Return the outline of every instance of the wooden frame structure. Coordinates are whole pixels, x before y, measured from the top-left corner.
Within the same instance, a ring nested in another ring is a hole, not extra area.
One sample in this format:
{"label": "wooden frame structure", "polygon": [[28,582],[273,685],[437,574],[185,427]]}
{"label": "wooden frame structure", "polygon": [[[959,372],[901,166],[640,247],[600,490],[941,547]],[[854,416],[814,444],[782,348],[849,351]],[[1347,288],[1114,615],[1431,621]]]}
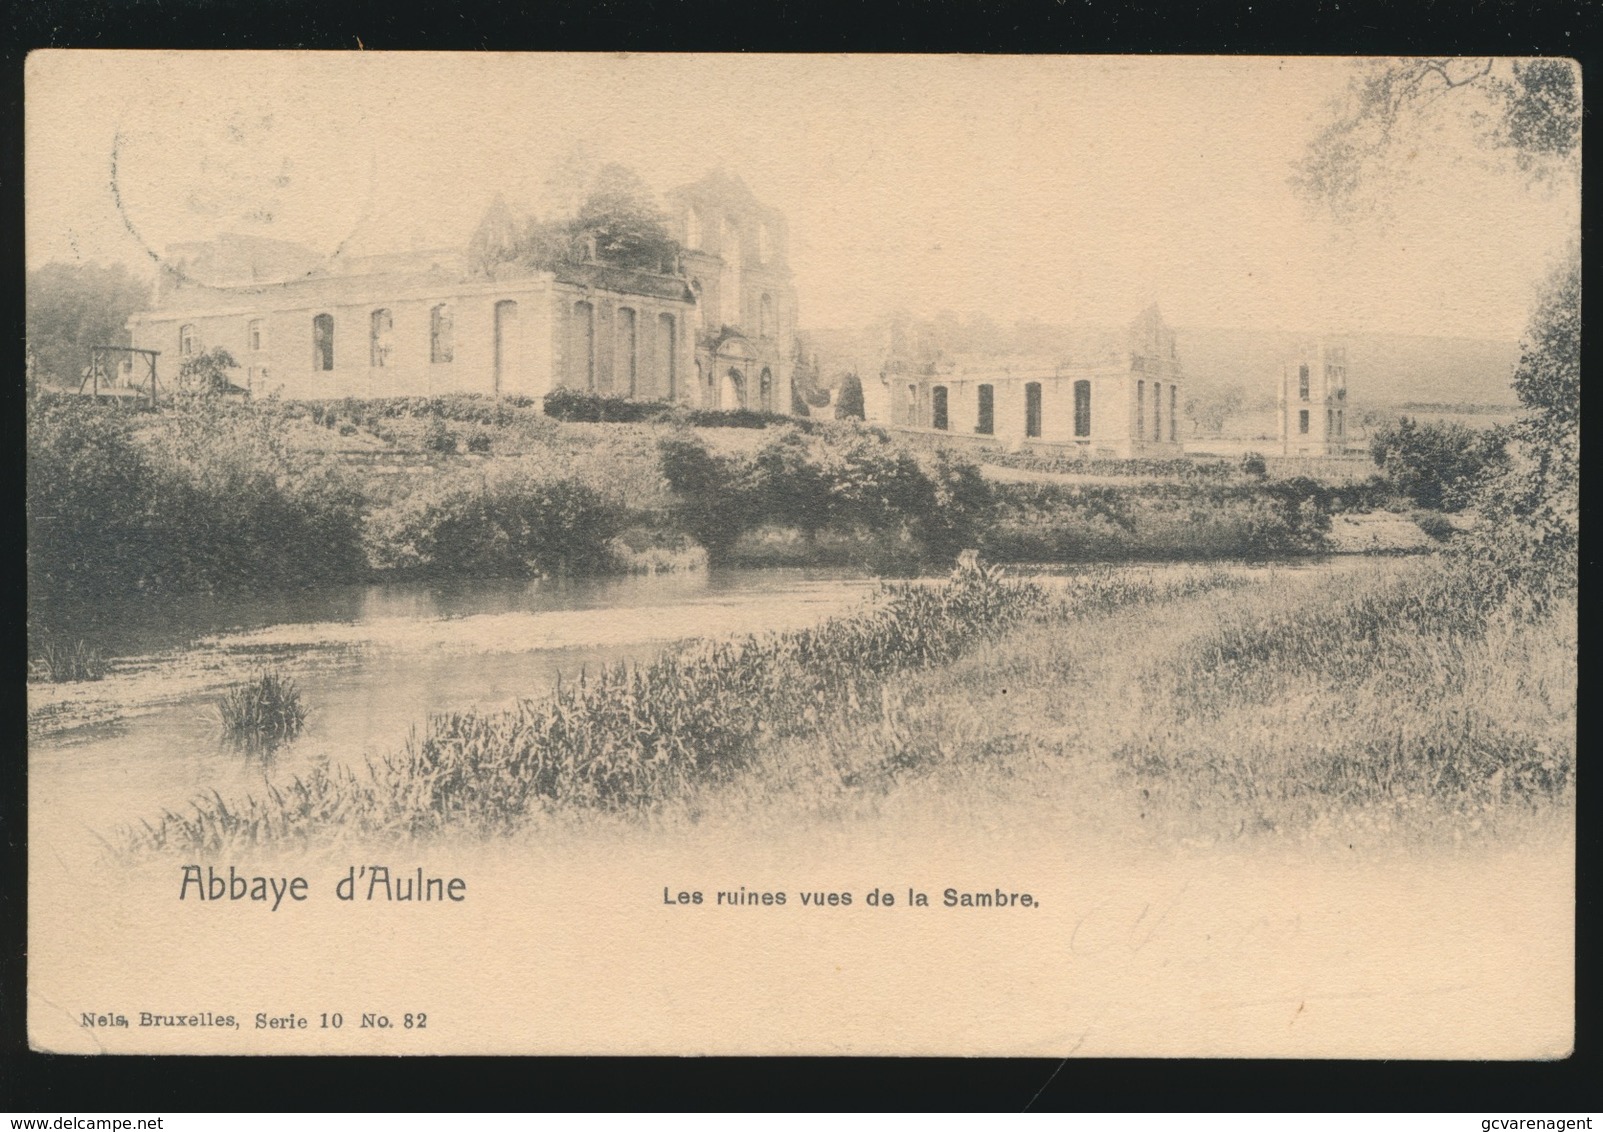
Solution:
{"label": "wooden frame structure", "polygon": [[102,373],[106,375],[106,384],[110,389],[115,387],[110,368],[112,355],[138,355],[145,359],[148,369],[150,406],[155,409],[157,402],[157,361],[160,351],[118,346],[92,346],[90,350],[90,368],[80,383],[79,392],[83,393],[85,384],[91,384],[91,396],[98,399]]}

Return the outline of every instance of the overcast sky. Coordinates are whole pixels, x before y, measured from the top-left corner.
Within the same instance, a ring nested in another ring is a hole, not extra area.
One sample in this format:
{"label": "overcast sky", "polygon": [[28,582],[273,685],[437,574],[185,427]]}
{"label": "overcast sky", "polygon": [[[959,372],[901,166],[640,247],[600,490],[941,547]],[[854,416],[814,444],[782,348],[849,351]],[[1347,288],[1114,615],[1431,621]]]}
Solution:
{"label": "overcast sky", "polygon": [[1535,188],[1463,160],[1469,143],[1449,135],[1414,156],[1419,175],[1388,228],[1340,227],[1310,214],[1286,184],[1291,165],[1345,84],[1351,64],[1339,59],[1088,57],[684,56],[40,52],[29,57],[27,80],[27,251],[30,268],[51,260],[122,262],[148,270],[151,252],[228,229],[301,242],[322,250],[378,251],[461,243],[497,191],[518,211],[551,214],[550,178],[564,163],[622,161],[661,191],[722,164],[788,216],[802,327],[856,326],[896,307],[1086,324],[1121,324],[1155,301],[1173,324],[1275,330],[1350,330],[1518,338],[1545,267],[1579,228],[1573,191]]}

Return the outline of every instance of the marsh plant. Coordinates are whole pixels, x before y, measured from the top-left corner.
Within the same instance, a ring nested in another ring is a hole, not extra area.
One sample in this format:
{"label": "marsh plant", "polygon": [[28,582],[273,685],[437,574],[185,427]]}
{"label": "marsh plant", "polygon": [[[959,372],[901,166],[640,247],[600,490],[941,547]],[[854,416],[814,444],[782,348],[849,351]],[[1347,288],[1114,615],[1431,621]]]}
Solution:
{"label": "marsh plant", "polygon": [[38,669],[49,683],[63,683],[102,680],[106,671],[106,662],[100,651],[80,639],[70,644],[55,640],[47,640],[40,649],[37,660]]}
{"label": "marsh plant", "polygon": [[218,717],[224,737],[243,745],[272,745],[292,739],[299,735],[305,724],[307,713],[302,703],[300,691],[293,680],[270,670],[247,682],[230,687],[217,702]]}

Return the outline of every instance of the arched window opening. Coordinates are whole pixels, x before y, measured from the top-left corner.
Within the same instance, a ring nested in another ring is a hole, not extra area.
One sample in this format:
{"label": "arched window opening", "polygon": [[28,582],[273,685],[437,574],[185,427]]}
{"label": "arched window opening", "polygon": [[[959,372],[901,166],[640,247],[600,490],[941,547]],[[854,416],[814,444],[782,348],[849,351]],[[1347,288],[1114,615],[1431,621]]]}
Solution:
{"label": "arched window opening", "polygon": [[759,408],[765,412],[774,412],[773,393],[773,379],[770,369],[765,367],[760,373],[759,382]]}
{"label": "arched window opening", "polygon": [[1091,384],[1089,380],[1079,380],[1074,383],[1074,436],[1084,438],[1091,436]]}
{"label": "arched window opening", "polygon": [[573,305],[570,329],[569,377],[571,386],[588,390],[595,390],[595,330],[594,305],[581,299]]}
{"label": "arched window opening", "polygon": [[720,282],[721,320],[724,325],[735,326],[750,325],[745,323],[742,308],[744,254],[741,235],[737,226],[726,219],[723,226],[721,255],[723,266]]}
{"label": "arched window opening", "polygon": [[266,343],[263,319],[254,319],[248,322],[247,335],[250,351],[259,352],[265,349]]}
{"label": "arched window opening", "polygon": [[1345,434],[1344,427],[1344,410],[1337,409],[1336,412],[1336,434],[1338,438],[1344,438]]}
{"label": "arched window opening", "polygon": [[1299,399],[1305,401],[1310,399],[1310,372],[1308,364],[1299,365],[1298,379]]}
{"label": "arched window opening", "polygon": [[634,309],[625,307],[618,310],[618,349],[621,354],[621,368],[629,397],[636,395],[638,387],[638,354],[637,315]]}
{"label": "arched window opening", "polygon": [[1310,413],[1308,409],[1299,410],[1299,417],[1298,430],[1300,434],[1308,434],[1310,429]]}
{"label": "arched window opening", "polygon": [[732,367],[726,372],[734,400],[734,407],[738,409],[748,408],[748,401],[745,376],[740,370]]}
{"label": "arched window opening", "polygon": [[698,324],[702,330],[708,328],[708,320],[706,308],[703,302],[703,289],[701,281],[696,278],[691,278],[689,285],[697,311]]}
{"label": "arched window opening", "polygon": [[183,357],[190,357],[198,354],[198,337],[195,326],[191,324],[186,324],[180,327],[179,336],[179,354]]}
{"label": "arched window opening", "polygon": [[521,347],[518,303],[513,300],[501,300],[496,303],[494,309],[494,392],[498,396],[509,386],[515,388],[520,362]]}
{"label": "arched window opening", "polygon": [[934,386],[931,392],[931,427],[938,430],[947,430],[949,426],[948,417],[948,389],[944,386]]}
{"label": "arched window opening", "polygon": [[331,314],[323,313],[313,317],[314,370],[331,371],[334,367],[334,320]]}
{"label": "arched window opening", "polygon": [[1042,436],[1043,417],[1042,394],[1042,386],[1038,381],[1025,384],[1025,432],[1027,437],[1037,438]]}
{"label": "arched window opening", "polygon": [[776,330],[774,318],[774,305],[771,296],[765,293],[760,297],[759,320],[759,333],[761,338],[769,338],[775,336]]}
{"label": "arched window opening", "polygon": [[1177,426],[1177,387],[1172,383],[1169,388],[1169,441],[1173,443],[1178,441]]}
{"label": "arched window opening", "polygon": [[918,390],[916,384],[907,384],[906,389],[906,399],[904,408],[903,423],[909,426],[916,426],[918,422]]}
{"label": "arched window opening", "polygon": [[656,392],[660,395],[666,395],[667,399],[675,400],[677,392],[676,354],[676,330],[674,316],[665,313],[658,316],[659,363],[656,371],[663,384]]}
{"label": "arched window opening", "polygon": [[994,435],[994,386],[987,384],[983,384],[978,387],[977,402],[977,414],[976,433],[984,435]]}
{"label": "arched window opening", "polygon": [[1153,441],[1161,441],[1163,437],[1162,420],[1162,388],[1161,383],[1153,382]]}
{"label": "arched window opening", "polygon": [[432,308],[430,320],[431,363],[451,363],[454,359],[454,327],[452,313],[448,304],[439,304]]}
{"label": "arched window opening", "polygon": [[383,368],[387,366],[391,355],[392,344],[393,318],[390,310],[381,308],[370,312],[370,365],[375,368]]}

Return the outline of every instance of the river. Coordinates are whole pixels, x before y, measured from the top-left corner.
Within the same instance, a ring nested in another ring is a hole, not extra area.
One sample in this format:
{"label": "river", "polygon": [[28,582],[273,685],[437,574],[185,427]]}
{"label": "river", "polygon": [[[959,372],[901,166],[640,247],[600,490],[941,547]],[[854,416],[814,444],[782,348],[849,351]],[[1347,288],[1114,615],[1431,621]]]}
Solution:
{"label": "river", "polygon": [[[332,587],[288,595],[201,600],[119,609],[97,637],[117,653],[101,682],[29,686],[31,801],[59,819],[100,829],[183,803],[198,792],[260,790],[265,773],[290,773],[323,757],[351,760],[396,747],[433,711],[505,704],[612,660],[647,657],[676,639],[803,627],[855,606],[878,587],[876,580],[846,571],[823,569],[760,569],[583,579],[477,580],[446,584],[401,583]],[[215,705],[223,689],[270,668],[294,679],[310,712],[303,734],[266,757],[242,753],[221,739]]]}

